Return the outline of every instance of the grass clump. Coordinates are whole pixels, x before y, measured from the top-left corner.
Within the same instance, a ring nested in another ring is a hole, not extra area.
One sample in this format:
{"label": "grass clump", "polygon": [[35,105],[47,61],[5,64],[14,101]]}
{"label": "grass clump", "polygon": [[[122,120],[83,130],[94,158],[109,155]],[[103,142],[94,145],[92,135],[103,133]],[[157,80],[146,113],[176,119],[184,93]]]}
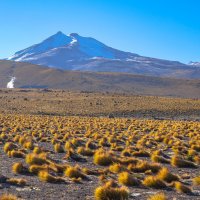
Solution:
{"label": "grass clump", "polygon": [[20,179],[16,178],[11,178],[7,180],[8,183],[12,185],[24,186],[28,183],[27,182],[25,179],[19,178]]}
{"label": "grass clump", "polygon": [[178,176],[171,173],[169,171],[167,168],[163,168],[158,172],[157,176],[158,178],[169,183],[173,182],[174,181],[179,181],[179,177]]}
{"label": "grass clump", "polygon": [[26,163],[30,165],[37,164],[35,165],[40,165],[47,164],[48,162],[47,157],[46,159],[46,155],[42,154],[38,154],[30,153],[32,154],[28,154],[26,157]]}
{"label": "grass clump", "polygon": [[72,167],[71,166],[69,167],[65,170],[65,175],[70,178],[84,178],[82,179],[86,178],[86,175],[82,173],[78,166]]}
{"label": "grass clump", "polygon": [[127,172],[123,172],[119,174],[118,179],[119,183],[120,183],[126,186],[136,186],[140,185],[140,181],[132,175]]}
{"label": "grass clump", "polygon": [[147,200],[167,200],[167,198],[165,194],[163,193],[160,193],[153,195],[148,198]]}
{"label": "grass clump", "polygon": [[179,168],[195,168],[198,166],[196,164],[190,161],[185,160],[177,156],[173,156],[171,160],[171,165]]}
{"label": "grass clump", "polygon": [[71,181],[75,183],[81,183],[82,179],[83,178],[78,177],[80,178],[71,178]]}
{"label": "grass clump", "polygon": [[40,171],[38,174],[39,179],[44,182],[56,183],[61,182],[65,182],[65,180],[64,179],[60,177],[56,177],[52,175],[46,171]]}
{"label": "grass clump", "polygon": [[56,143],[54,146],[54,151],[57,153],[63,153],[64,151],[64,149],[60,143]]}
{"label": "grass clump", "polygon": [[153,155],[152,154],[151,159],[153,162],[164,163],[169,164],[170,162],[170,161],[162,156],[158,155]]}
{"label": "grass clump", "polygon": [[107,186],[105,185],[106,186],[101,186],[95,189],[95,200],[128,200],[129,192],[127,188],[125,187],[116,188]]}
{"label": "grass clump", "polygon": [[192,193],[192,189],[189,187],[180,182],[175,182],[174,186],[177,192],[182,193]]}
{"label": "grass clump", "polygon": [[77,152],[77,153],[82,155],[85,156],[93,156],[94,154],[94,150],[93,152],[90,148],[78,147]]}
{"label": "grass clump", "polygon": [[17,145],[13,144],[15,143],[10,142],[6,142],[3,149],[4,149],[4,152],[7,153],[10,151],[11,151],[17,148]]}
{"label": "grass clump", "polygon": [[21,162],[16,162],[18,163],[14,163],[12,166],[12,172],[16,174],[21,174],[26,172],[27,170],[26,169]]}
{"label": "grass clump", "polygon": [[100,151],[97,151],[94,155],[94,163],[98,165],[104,166],[108,166],[112,164],[114,160],[112,155],[108,153]]}
{"label": "grass clump", "polygon": [[33,152],[34,154],[38,154],[42,153],[42,149],[39,147],[34,147]]}
{"label": "grass clump", "polygon": [[122,171],[123,169],[124,171],[124,168],[121,164],[117,163],[115,163],[109,166],[109,171],[113,173],[118,173]]}
{"label": "grass clump", "polygon": [[48,169],[47,165],[31,165],[29,168],[29,172],[34,173],[32,174],[37,174],[41,171],[47,171]]}
{"label": "grass clump", "polygon": [[143,185],[151,188],[160,189],[165,188],[167,187],[166,183],[159,178],[154,176],[147,176],[143,181]]}
{"label": "grass clump", "polygon": [[11,194],[4,194],[0,196],[0,200],[21,200],[19,198]]}
{"label": "grass clump", "polygon": [[199,186],[200,184],[200,176],[198,176],[192,179],[194,185]]}
{"label": "grass clump", "polygon": [[129,165],[128,168],[130,170],[137,173],[144,173],[149,170],[150,170],[154,173],[157,173],[161,168],[160,164],[156,163],[149,163],[146,161],[141,161],[139,162],[135,165]]}
{"label": "grass clump", "polygon": [[22,152],[17,150],[10,150],[12,151],[8,151],[8,153],[7,153],[9,157],[22,158],[23,158],[25,157],[25,153]]}

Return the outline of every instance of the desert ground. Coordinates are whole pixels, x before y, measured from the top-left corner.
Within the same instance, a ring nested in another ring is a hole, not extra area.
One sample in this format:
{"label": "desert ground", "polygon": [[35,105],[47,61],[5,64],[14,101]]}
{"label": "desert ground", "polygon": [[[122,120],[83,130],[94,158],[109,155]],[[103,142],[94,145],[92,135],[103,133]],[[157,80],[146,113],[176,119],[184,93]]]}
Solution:
{"label": "desert ground", "polygon": [[0,95],[0,200],[3,194],[12,194],[17,199],[24,199],[53,200],[58,198],[64,200],[89,199],[103,200],[148,199],[155,200],[172,199],[176,200],[200,199],[200,178],[199,174],[200,156],[200,99],[195,99],[147,96],[110,93],[72,92],[62,90],[38,89],[14,89],[10,90],[2,89]]}

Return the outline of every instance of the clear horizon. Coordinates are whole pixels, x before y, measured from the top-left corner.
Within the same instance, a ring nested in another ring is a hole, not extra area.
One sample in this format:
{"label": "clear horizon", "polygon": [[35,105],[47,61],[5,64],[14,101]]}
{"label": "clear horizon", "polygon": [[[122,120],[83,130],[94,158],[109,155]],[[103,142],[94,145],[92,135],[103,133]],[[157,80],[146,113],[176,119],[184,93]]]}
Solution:
{"label": "clear horizon", "polygon": [[171,0],[166,1],[162,0],[158,0],[154,2],[150,0],[143,0],[139,1],[135,0],[93,0],[43,0],[39,1],[13,0],[2,0],[0,3],[1,8],[0,19],[1,24],[0,45],[0,58],[2,59],[11,56],[16,52],[40,42],[59,31],[68,34],[74,32],[87,37],[92,37],[102,42],[107,45],[120,50],[127,51],[145,56],[171,60],[175,60],[186,63],[193,61],[200,61],[200,14],[198,11],[200,4],[199,0],[191,0],[190,2],[186,0],[178,0],[175,2]]}

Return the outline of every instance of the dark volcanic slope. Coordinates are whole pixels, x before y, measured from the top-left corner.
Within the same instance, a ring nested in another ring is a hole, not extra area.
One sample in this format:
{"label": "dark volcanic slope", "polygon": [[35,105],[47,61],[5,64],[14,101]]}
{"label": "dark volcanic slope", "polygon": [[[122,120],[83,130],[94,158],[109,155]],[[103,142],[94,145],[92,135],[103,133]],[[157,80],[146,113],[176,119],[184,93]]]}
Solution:
{"label": "dark volcanic slope", "polygon": [[69,90],[74,91],[81,91],[122,92],[127,92],[137,94],[149,95],[168,96],[190,97],[195,98],[200,97],[200,80],[189,80],[179,79],[163,78],[146,76],[117,73],[102,73],[88,72],[70,71],[66,71],[45,67],[24,63],[9,61],[2,60],[0,63],[0,87],[5,88],[10,79],[10,75],[16,77],[15,87],[20,88],[56,88]]}

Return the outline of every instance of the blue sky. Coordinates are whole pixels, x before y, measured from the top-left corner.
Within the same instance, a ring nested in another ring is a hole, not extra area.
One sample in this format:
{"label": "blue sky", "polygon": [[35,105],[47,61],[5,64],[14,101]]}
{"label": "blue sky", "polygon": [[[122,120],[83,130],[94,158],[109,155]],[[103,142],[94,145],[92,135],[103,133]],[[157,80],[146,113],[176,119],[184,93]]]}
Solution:
{"label": "blue sky", "polygon": [[76,32],[83,36],[91,36],[112,47],[146,56],[154,57],[172,60],[178,60],[186,63],[190,61],[200,61],[200,11],[199,13],[200,4],[200,0],[106,0],[0,0],[0,58],[8,57],[17,51],[39,42],[60,30],[67,34],[72,32]]}

